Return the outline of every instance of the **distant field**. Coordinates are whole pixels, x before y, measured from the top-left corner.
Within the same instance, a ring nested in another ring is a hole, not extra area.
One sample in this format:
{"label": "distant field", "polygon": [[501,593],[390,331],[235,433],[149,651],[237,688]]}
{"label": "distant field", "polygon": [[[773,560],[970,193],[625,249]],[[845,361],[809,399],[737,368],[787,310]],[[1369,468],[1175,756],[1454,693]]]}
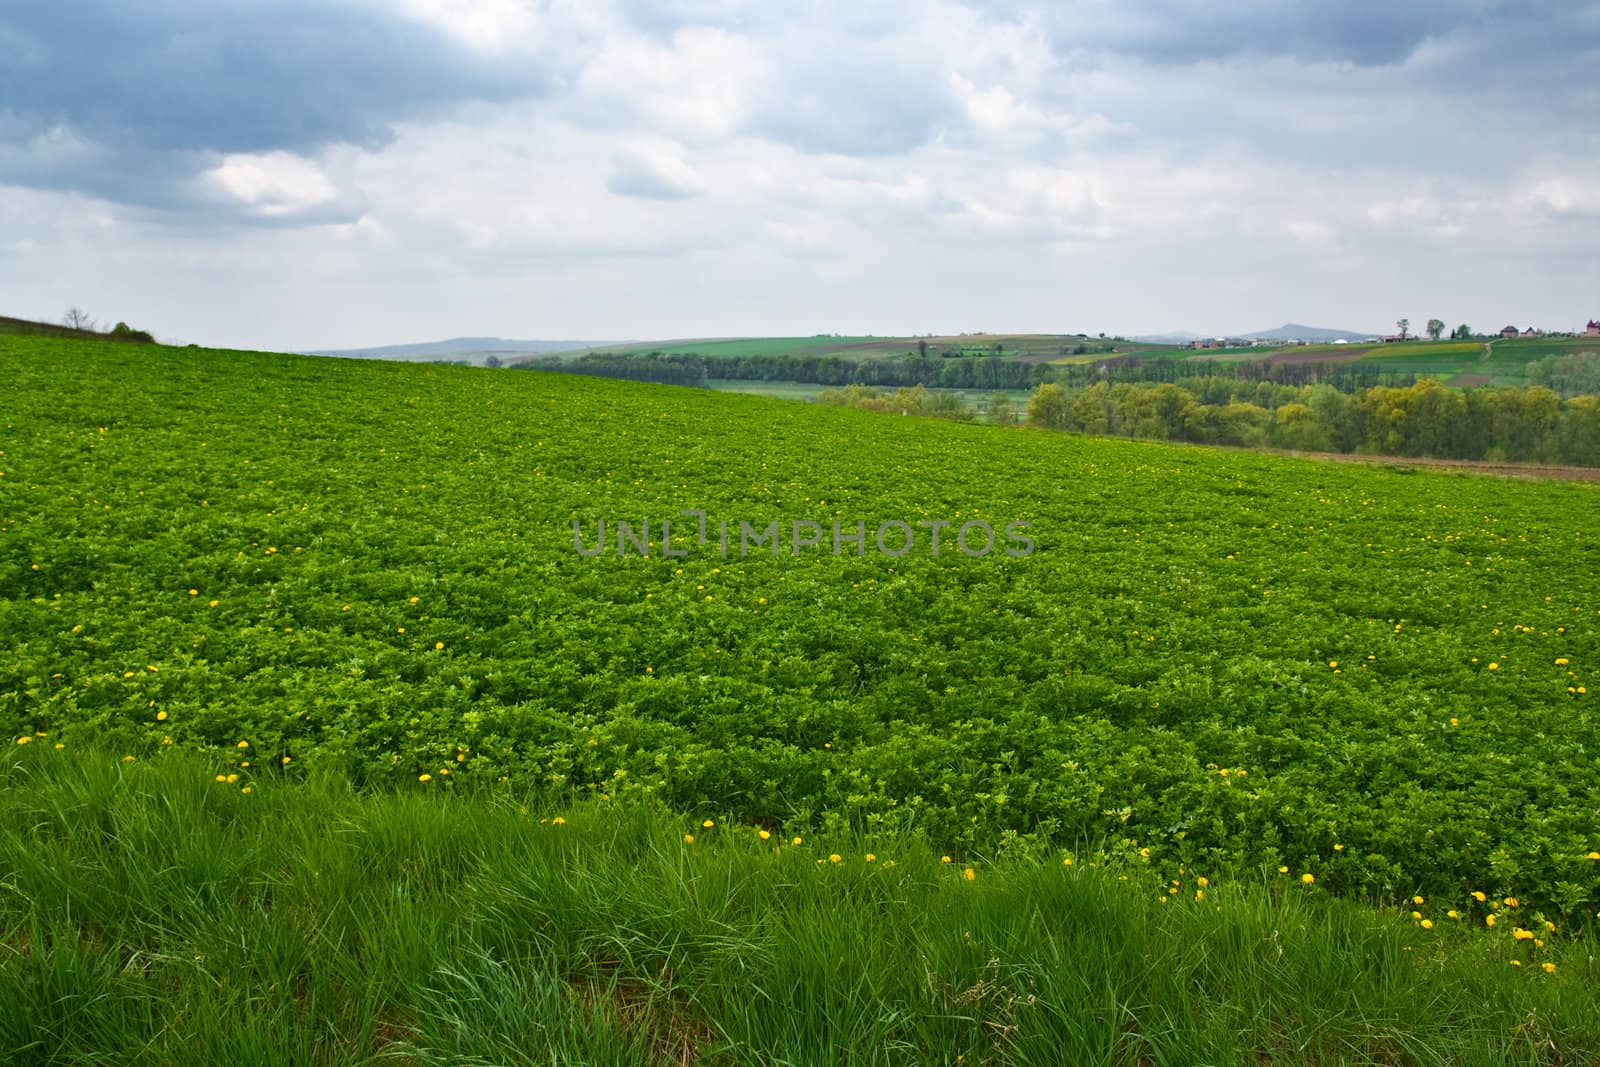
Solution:
{"label": "distant field", "polygon": [[[1181,353],[1184,349],[1139,345],[1079,335],[997,334],[974,334],[914,337],[840,336],[679,339],[636,343],[585,350],[593,353],[695,355],[711,358],[773,357],[789,355],[832,356],[853,359],[892,359],[919,354],[924,343],[929,358],[942,358],[945,351],[957,351],[967,358],[990,356],[1040,362],[1069,357],[1074,347],[1113,345],[1119,354],[1135,349],[1142,352],[1159,351]],[[566,358],[577,358],[586,352],[563,353]],[[1082,358],[1104,358],[1104,352]]]}
{"label": "distant field", "polygon": [[[718,391],[787,399],[811,401],[832,387],[818,384],[786,381],[764,381],[725,379],[707,379],[710,389]],[[969,405],[985,403],[995,390],[970,389],[962,390],[930,388],[929,393],[951,393],[964,399]],[[1025,407],[1032,393],[1027,390],[1000,390],[1019,408]]]}
{"label": "distant field", "polygon": [[721,379],[708,379],[708,387],[718,391],[787,399],[811,401],[831,387],[819,384],[794,382]]}
{"label": "distant field", "polygon": [[[920,352],[924,344],[929,359],[943,359],[947,352],[960,352],[960,358],[995,357],[1065,366],[1091,364],[1109,359],[1176,362],[1194,366],[1196,375],[1215,373],[1218,364],[1262,362],[1272,364],[1365,363],[1396,373],[1433,377],[1466,385],[1522,384],[1527,363],[1553,355],[1600,350],[1600,341],[1582,338],[1549,338],[1494,341],[1491,349],[1485,341],[1415,341],[1381,345],[1254,346],[1196,351],[1183,346],[1140,343],[1069,334],[974,334],[970,335],[915,337],[836,336],[683,339],[640,343],[588,350],[595,353],[700,355],[709,359],[796,356],[835,357],[852,360],[900,359]],[[791,396],[793,391],[742,388],[735,391]],[[1075,352],[1078,347],[1111,346],[1109,351]],[[586,352],[569,352],[561,358],[577,359]]]}

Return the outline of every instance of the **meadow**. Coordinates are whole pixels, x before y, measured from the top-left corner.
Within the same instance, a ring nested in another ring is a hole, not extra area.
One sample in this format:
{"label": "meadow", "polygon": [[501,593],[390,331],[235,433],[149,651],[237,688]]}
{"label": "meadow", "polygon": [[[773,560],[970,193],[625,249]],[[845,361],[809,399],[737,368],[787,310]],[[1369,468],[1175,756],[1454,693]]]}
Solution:
{"label": "meadow", "polygon": [[[189,950],[163,948],[251,916],[231,959],[219,943],[198,952],[217,968],[286,962],[276,981],[299,997],[337,970],[305,978],[285,911],[316,930],[317,919],[401,905],[382,952],[405,943],[427,900],[481,888],[477,944],[420,942],[404,1005],[384,1023],[378,991],[358,1016],[493,1062],[473,1030],[534,1026],[494,996],[460,1021],[441,1013],[449,985],[497,974],[496,996],[541,984],[570,932],[591,960],[618,959],[628,992],[621,1001],[551,992],[543,1023],[629,1018],[643,978],[722,1004],[697,1014],[738,1048],[803,1049],[728,1023],[732,988],[705,993],[717,944],[798,885],[814,931],[850,901],[890,925],[799,941],[807,968],[854,957],[911,915],[954,916],[925,951],[953,966],[959,927],[972,935],[971,959],[948,991],[979,1020],[970,1031],[906,958],[840,974],[852,994],[758,970],[784,955],[738,950],[760,974],[752,989],[813,991],[830,1039],[857,1032],[866,1059],[969,1042],[978,1062],[1023,1062],[1083,1020],[993,1025],[974,1005],[1048,1001],[1059,1015],[1068,987],[1004,972],[1018,952],[1030,976],[1079,950],[1049,916],[1091,913],[1102,898],[1122,901],[1092,927],[1096,945],[1125,922],[1108,1016],[1174,1044],[1128,1045],[1108,1020],[1084,1040],[1114,1063],[1263,1048],[1290,1059],[1325,1005],[1341,1020],[1311,1058],[1428,1062],[1473,1004],[1497,1005],[1450,1047],[1464,1060],[1554,1059],[1600,1045],[1565,983],[1591,983],[1595,911],[1600,906],[1600,493],[1592,484],[1506,481],[887,416],[705,391],[579,377],[0,336],[0,725],[16,740],[0,807],[8,835],[5,964],[34,1005],[13,998],[8,1035],[51,1002],[49,982],[112,983],[148,1013],[191,990]],[[553,954],[511,963],[489,937],[520,898],[498,896],[500,849],[559,849],[507,829],[527,810],[599,844],[589,861],[561,852],[556,883],[643,906],[681,904],[670,923],[657,913],[526,913]],[[1194,1007],[1131,977],[1176,952],[1191,975],[1248,955],[1260,965],[1238,979],[1272,1001],[1260,1014]],[[222,1040],[248,1010],[244,971],[190,1003],[175,1042],[196,1029]],[[997,551],[975,558],[950,549],[961,523],[1026,521],[1038,550],[1022,559]],[[684,510],[718,521],[780,522],[781,553],[721,554]],[[1310,908],[1304,982],[1259,961],[1285,909]],[[865,551],[790,553],[790,521],[866,523]],[[944,552],[874,550],[881,522],[948,522]],[[597,522],[650,523],[650,553],[575,550],[574,521],[592,546]],[[1241,928],[1164,915],[1158,900],[1239,902]],[[984,933],[948,894],[1013,885]],[[1370,1001],[1330,1001],[1345,980],[1410,990],[1378,1012]],[[1455,985],[1445,994],[1384,952],[1424,956]],[[633,959],[600,931],[647,929],[658,949]],[[727,849],[702,874],[683,875],[686,843]],[[174,931],[143,912],[167,899],[128,878],[172,887]],[[880,886],[865,855],[889,857],[913,882]],[[610,885],[632,859],[653,856],[651,882]],[[329,865],[328,896],[297,902],[312,868]],[[154,855],[141,818],[175,833],[172,854]],[[60,1018],[38,1046],[70,1059]],[[848,865],[849,891],[806,887]],[[378,823],[342,845],[328,827]],[[762,831],[804,854],[755,849]]]}
{"label": "meadow", "polygon": [[273,772],[245,788],[212,781],[228,764],[176,749],[131,762],[36,744],[7,755],[0,794],[0,1052],[6,1063],[201,1064],[908,1064],[1530,1064],[1592,1062],[1600,1052],[1600,999],[1593,997],[1595,940],[1534,929],[1491,938],[1423,903],[1432,920],[1370,910],[1299,881],[1219,884],[1189,872],[1166,879],[1139,861],[1106,864],[1040,855],[953,862],[913,836],[783,837],[746,825],[692,821],[648,805],[600,801],[549,807],[530,794],[360,791],[323,772],[301,781]]}

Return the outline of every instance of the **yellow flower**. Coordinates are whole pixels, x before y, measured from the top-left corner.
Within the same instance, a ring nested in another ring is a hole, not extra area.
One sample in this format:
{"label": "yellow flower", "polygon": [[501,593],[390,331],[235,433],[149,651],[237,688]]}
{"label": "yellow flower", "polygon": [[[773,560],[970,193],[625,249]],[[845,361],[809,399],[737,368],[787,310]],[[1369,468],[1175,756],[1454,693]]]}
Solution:
{"label": "yellow flower", "polygon": [[239,776],[237,773],[231,773],[226,776],[226,781],[231,784],[237,781]]}
{"label": "yellow flower", "polygon": [[1491,662],[1488,666],[1488,670],[1498,670],[1499,666],[1498,662]]}
{"label": "yellow flower", "polygon": [[865,854],[864,858],[865,862],[875,862],[875,854],[869,852]]}
{"label": "yellow flower", "polygon": [[952,862],[951,856],[947,855],[943,855],[941,858],[941,863],[947,864]]}
{"label": "yellow flower", "polygon": [[165,710],[157,711],[156,718],[157,721],[166,721],[168,717],[168,713]]}
{"label": "yellow flower", "polygon": [[1277,869],[1280,874],[1287,874],[1289,870],[1288,866],[1281,866]]}
{"label": "yellow flower", "polygon": [[1480,903],[1486,901],[1486,895],[1481,891],[1473,891],[1471,894],[1474,899]]}
{"label": "yellow flower", "polygon": [[1209,882],[1207,878],[1202,876],[1197,879],[1197,884],[1203,888],[1209,886]]}
{"label": "yellow flower", "polygon": [[1522,966],[1522,962],[1518,959],[1514,959],[1510,961],[1510,965],[1518,967]]}
{"label": "yellow flower", "polygon": [[188,595],[193,596],[198,596],[198,590],[192,588],[188,590]]}
{"label": "yellow flower", "polygon": [[[1065,857],[1063,861],[1063,866],[1072,866],[1074,862],[1073,858],[1069,857]],[[948,856],[944,858],[948,861]]]}
{"label": "yellow flower", "polygon": [[1514,927],[1513,932],[1514,939],[1519,940],[1531,940],[1534,936],[1531,931],[1518,927]]}
{"label": "yellow flower", "polygon": [[1586,859],[1593,861],[1600,861],[1600,851],[1590,851],[1587,855]]}
{"label": "yellow flower", "polygon": [[974,881],[976,877],[976,873],[974,868],[969,867],[964,869],[963,876],[966,881]]}
{"label": "yellow flower", "polygon": [[215,607],[219,605],[219,601],[214,599],[208,602],[208,607]]}
{"label": "yellow flower", "polygon": [[1518,900],[1513,896],[1507,896],[1504,900],[1504,904],[1509,908],[1514,908],[1518,907]]}
{"label": "yellow flower", "polygon": [[1424,897],[1420,895],[1416,895],[1412,898],[1413,904],[1421,905],[1425,903]]}
{"label": "yellow flower", "polygon": [[445,647],[442,641],[436,641],[435,650],[441,650]]}
{"label": "yellow flower", "polygon": [[1315,878],[1313,874],[1309,872],[1301,874],[1301,881],[1305,884],[1311,884],[1315,882]]}
{"label": "yellow flower", "polygon": [[1422,919],[1420,924],[1423,929],[1432,929],[1434,925],[1431,919]]}
{"label": "yellow flower", "polygon": [[1562,666],[1568,665],[1569,661],[1566,657],[1555,658],[1555,665]]}
{"label": "yellow flower", "polygon": [[564,825],[566,821],[563,816],[557,816],[552,819],[552,824],[558,826]]}
{"label": "yellow flower", "polygon": [[1194,899],[1198,902],[1203,901],[1204,897],[1204,889],[1197,889],[1195,892]]}
{"label": "yellow flower", "polygon": [[221,783],[226,782],[226,775],[222,774],[215,775],[215,781]]}
{"label": "yellow flower", "polygon": [[1422,919],[1422,914],[1418,911],[1411,911],[1411,917],[1416,920]]}
{"label": "yellow flower", "polygon": [[763,841],[769,840],[771,836],[770,832],[764,829],[758,831],[758,838]]}
{"label": "yellow flower", "polygon": [[1150,850],[1146,847],[1147,848],[1141,848],[1140,853],[1141,857],[1148,858],[1150,854]]}
{"label": "yellow flower", "polygon": [[710,819],[706,819],[701,823],[702,827],[708,829],[714,827],[714,821]]}
{"label": "yellow flower", "polygon": [[30,736],[22,736],[17,739],[16,744],[21,745],[30,743],[32,739]]}
{"label": "yellow flower", "polygon": [[418,780],[421,782],[427,782],[431,780],[432,775],[427,773],[423,773],[418,776]]}
{"label": "yellow flower", "polygon": [[1330,660],[1327,665],[1331,668],[1338,668],[1338,661],[1334,660]]}
{"label": "yellow flower", "polygon": [[241,749],[249,747],[249,742],[246,740],[242,740],[237,743],[236,747]]}
{"label": "yellow flower", "polygon": [[414,605],[419,602],[419,598],[415,596],[409,597],[408,603]]}
{"label": "yellow flower", "polygon": [[830,863],[837,864],[842,861],[842,857],[836,853],[832,853],[828,858]]}
{"label": "yellow flower", "polygon": [[690,844],[694,843],[694,836],[687,832],[684,836],[684,842]]}
{"label": "yellow flower", "polygon": [[758,604],[764,605],[767,603],[767,599],[764,597],[758,597]]}
{"label": "yellow flower", "polygon": [[1460,919],[1459,911],[1455,909],[1450,909],[1447,913],[1447,917],[1451,919]]}
{"label": "yellow flower", "polygon": [[1335,851],[1343,851],[1345,847],[1342,843],[1336,843],[1333,847]]}
{"label": "yellow flower", "polygon": [[1552,962],[1546,962],[1541,965],[1545,973],[1554,973],[1558,966]]}
{"label": "yellow flower", "polygon": [[793,838],[792,843],[793,846],[800,846],[803,840],[801,836],[797,836]]}
{"label": "yellow flower", "polygon": [[1496,916],[1492,914],[1485,916],[1485,925],[1491,927],[1495,925],[1496,920]]}
{"label": "yellow flower", "polygon": [[247,795],[252,792],[252,787],[247,785],[241,788],[241,793]]}

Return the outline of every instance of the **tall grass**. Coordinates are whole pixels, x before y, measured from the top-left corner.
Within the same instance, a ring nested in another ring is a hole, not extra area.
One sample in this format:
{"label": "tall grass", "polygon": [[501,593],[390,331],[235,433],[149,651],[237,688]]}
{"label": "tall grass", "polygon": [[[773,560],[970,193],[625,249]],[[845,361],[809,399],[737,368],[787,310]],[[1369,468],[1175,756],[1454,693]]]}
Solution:
{"label": "tall grass", "polygon": [[1179,885],[1139,865],[1035,854],[945,863],[916,839],[762,841],[755,826],[702,826],[648,806],[593,803],[557,812],[514,794],[354,793],[338,778],[258,779],[246,795],[200,756],[174,751],[146,762],[55,749],[45,739],[10,751],[0,772],[0,1060],[7,1063],[824,1064],[1572,1063],[1600,1058],[1593,930],[1544,945],[1442,921],[1432,930],[1269,872],[1255,885]]}

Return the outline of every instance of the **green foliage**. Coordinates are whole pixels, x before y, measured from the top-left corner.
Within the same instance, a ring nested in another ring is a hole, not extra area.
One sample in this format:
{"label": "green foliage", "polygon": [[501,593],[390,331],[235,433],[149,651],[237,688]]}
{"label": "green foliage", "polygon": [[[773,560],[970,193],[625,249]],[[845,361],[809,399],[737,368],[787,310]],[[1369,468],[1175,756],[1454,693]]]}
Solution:
{"label": "green foliage", "polygon": [[818,403],[880,412],[934,417],[962,421],[970,420],[974,413],[953,394],[946,392],[930,392],[920,385],[891,392],[863,386],[851,385],[843,389],[823,391],[817,398]]}
{"label": "green foliage", "polygon": [[307,780],[171,750],[127,763],[99,751],[54,750],[47,737],[7,756],[0,785],[0,1059],[6,1063],[319,1064],[902,1064],[1364,1063],[1573,1064],[1600,1058],[1600,1003],[1593,995],[1594,931],[1542,924],[1522,906],[1430,899],[1380,912],[1335,899],[1293,869],[1236,882],[1127,851],[1109,855],[1020,848],[946,864],[914,833],[788,837],[714,815],[686,820],[649,803],[588,802],[570,807],[494,784],[451,797],[409,792],[355,793],[335,774]]}
{"label": "green foliage", "polygon": [[119,321],[109,332],[109,337],[114,340],[144,343],[154,343],[154,339],[148,331],[136,330],[130,327],[124,322]]}
{"label": "green foliage", "polygon": [[[1220,377],[1154,385],[1103,382],[1072,392],[1052,383],[1039,387],[1029,407],[1029,425],[1093,434],[1252,447],[1266,445],[1297,450],[1359,452],[1412,457],[1509,460],[1600,466],[1600,427],[1592,397],[1564,401],[1544,387],[1455,390],[1427,378],[1404,388],[1377,386],[1348,397],[1326,385],[1291,387],[1262,381],[1250,386]],[[1581,363],[1575,371],[1558,366],[1550,374],[1572,385],[1588,368]]]}
{"label": "green foliage", "polygon": [[[1226,870],[1312,866],[1332,890],[1378,897],[1482,888],[1571,914],[1600,905],[1596,837],[1600,613],[1592,486],[1461,478],[977,426],[581,377],[37,339],[5,339],[0,362],[10,389],[0,426],[0,727],[147,756],[165,745],[349,775],[356,783],[444,793],[478,781],[585,796],[639,797],[785,830],[913,828],[941,848],[997,849],[1003,842],[1135,842],[1163,864]],[[1032,556],[767,554],[718,557],[714,542],[684,558],[582,558],[573,550],[572,521],[674,519],[687,507],[735,521],[1028,521],[1039,548]],[[1220,406],[1230,434],[1274,433],[1273,409],[1253,390]],[[1137,419],[1168,421],[1186,413],[1181,392],[1152,393]],[[1128,418],[1091,389],[1068,407],[1074,417]],[[1316,388],[1300,403],[1318,415],[1366,417]]]}
{"label": "green foliage", "polygon": [[1527,370],[1529,381],[1536,385],[1544,386],[1564,397],[1584,395],[1595,396],[1600,395],[1600,344],[1595,350],[1548,356],[1530,363]]}

